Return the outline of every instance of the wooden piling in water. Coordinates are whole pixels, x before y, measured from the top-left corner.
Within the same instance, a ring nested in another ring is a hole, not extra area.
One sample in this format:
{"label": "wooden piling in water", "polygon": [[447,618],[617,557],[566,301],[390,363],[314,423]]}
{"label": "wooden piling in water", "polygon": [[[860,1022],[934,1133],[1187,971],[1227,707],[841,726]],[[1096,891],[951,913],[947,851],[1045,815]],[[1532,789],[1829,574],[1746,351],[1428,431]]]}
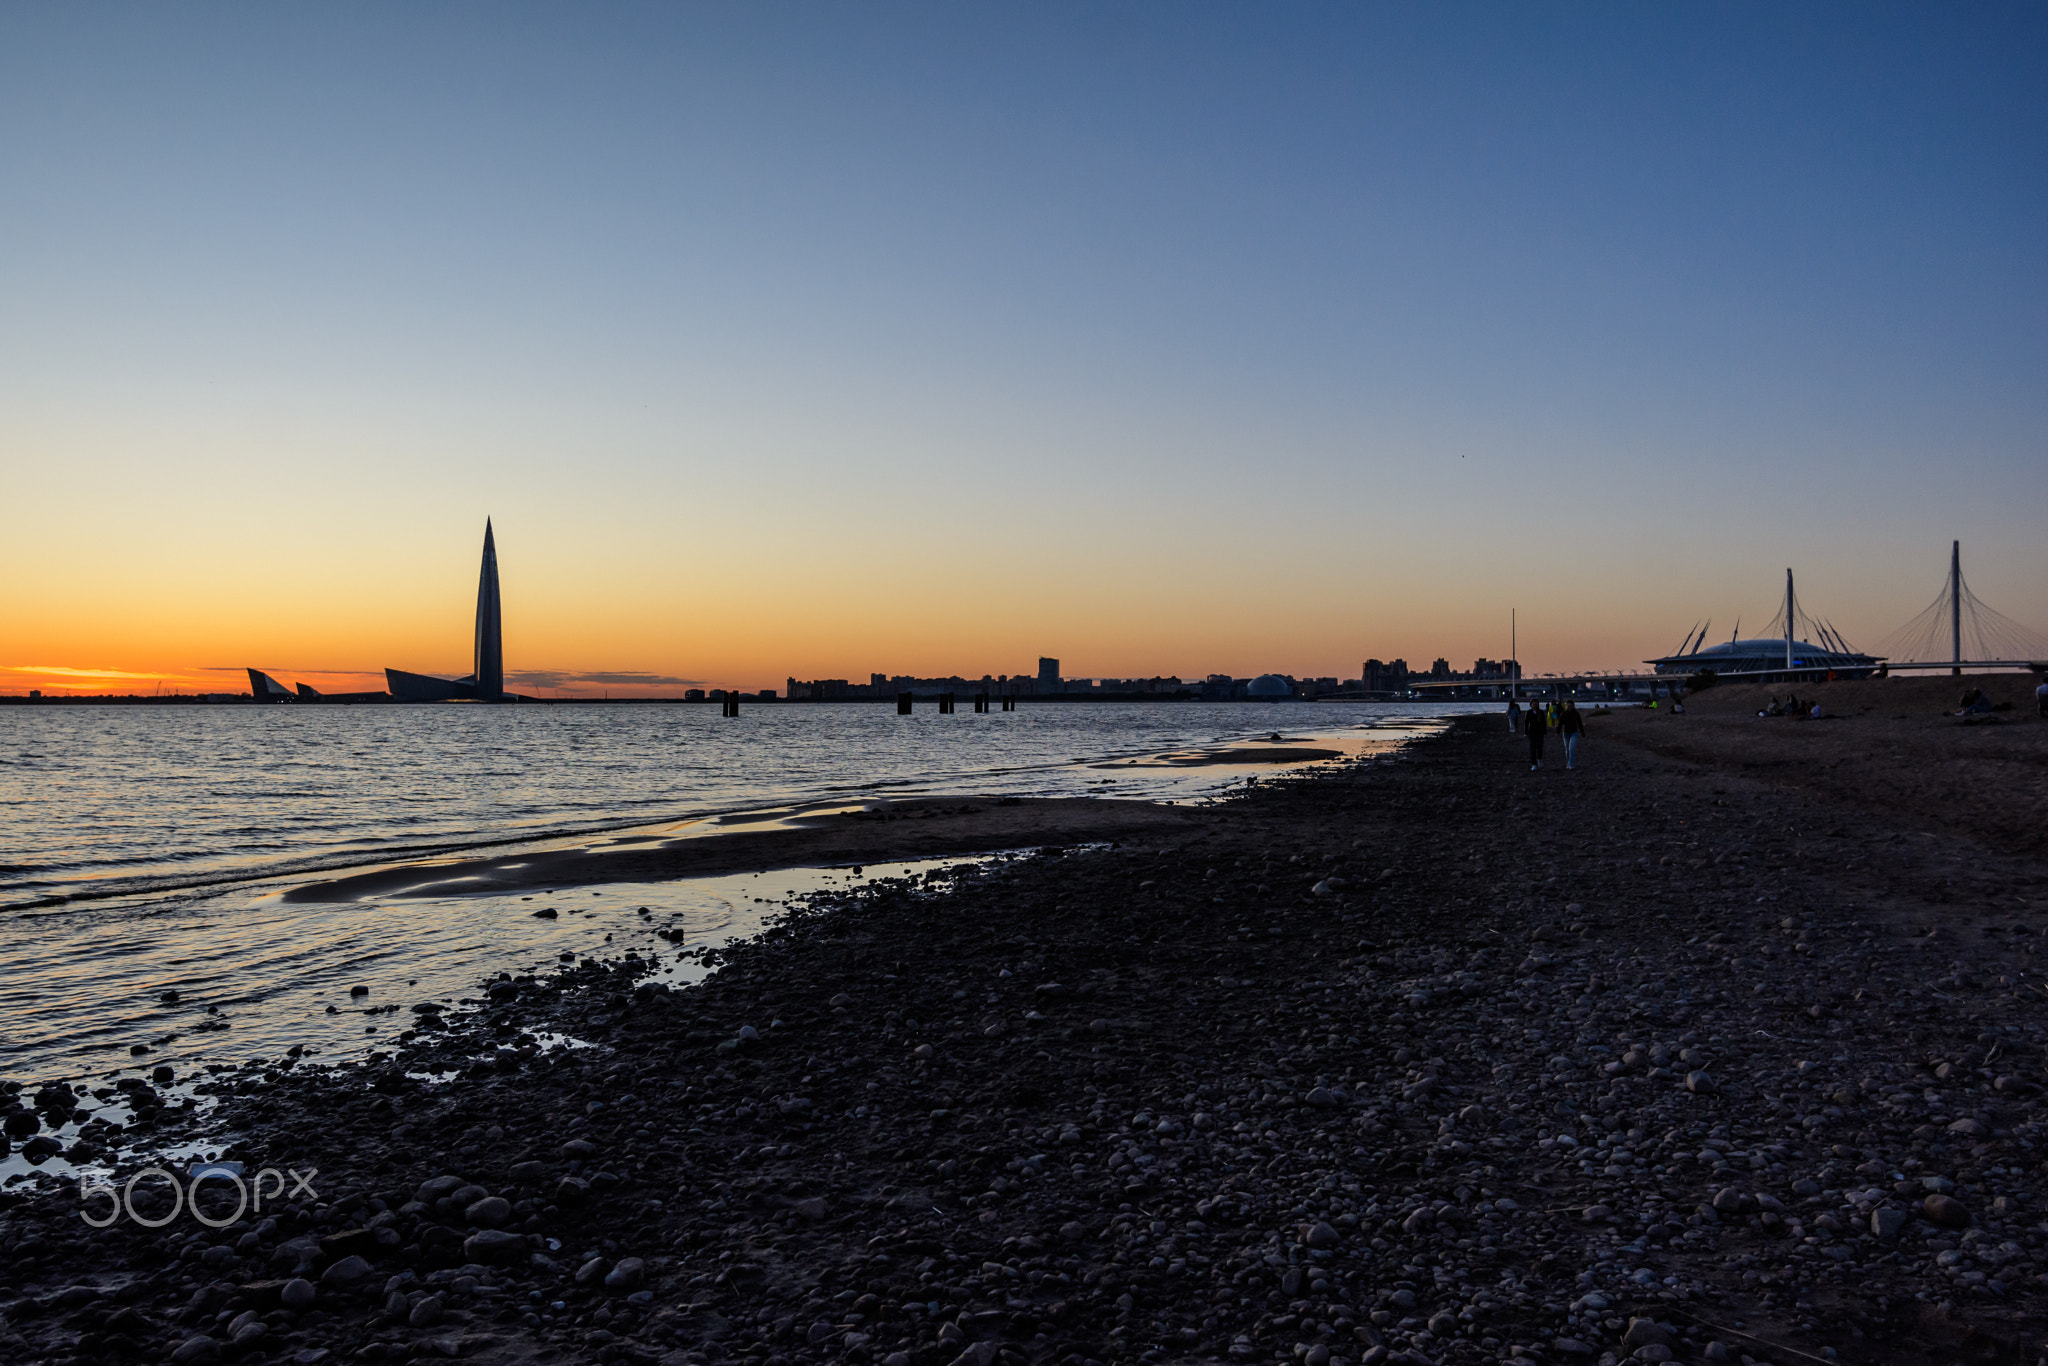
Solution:
{"label": "wooden piling in water", "polygon": [[908,692],[898,692],[897,697],[897,715],[912,715],[913,695]]}

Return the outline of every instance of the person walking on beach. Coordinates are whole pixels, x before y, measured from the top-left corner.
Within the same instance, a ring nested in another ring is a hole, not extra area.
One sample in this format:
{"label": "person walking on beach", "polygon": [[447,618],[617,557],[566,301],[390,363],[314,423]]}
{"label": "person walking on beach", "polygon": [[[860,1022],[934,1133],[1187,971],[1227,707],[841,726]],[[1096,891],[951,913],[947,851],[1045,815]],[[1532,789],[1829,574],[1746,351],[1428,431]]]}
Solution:
{"label": "person walking on beach", "polygon": [[1543,768],[1544,739],[1547,727],[1544,709],[1539,705],[1532,704],[1525,717],[1524,730],[1528,741],[1531,772]]}
{"label": "person walking on beach", "polygon": [[[1521,710],[1515,700],[1510,699],[1507,706],[1507,719],[1511,735],[1519,732],[1520,728]],[[2048,686],[2044,686],[2044,696],[2048,696]]]}
{"label": "person walking on beach", "polygon": [[1564,744],[1567,770],[1574,770],[1583,730],[1583,720],[1574,702],[1567,701],[1560,716],[1559,728]]}

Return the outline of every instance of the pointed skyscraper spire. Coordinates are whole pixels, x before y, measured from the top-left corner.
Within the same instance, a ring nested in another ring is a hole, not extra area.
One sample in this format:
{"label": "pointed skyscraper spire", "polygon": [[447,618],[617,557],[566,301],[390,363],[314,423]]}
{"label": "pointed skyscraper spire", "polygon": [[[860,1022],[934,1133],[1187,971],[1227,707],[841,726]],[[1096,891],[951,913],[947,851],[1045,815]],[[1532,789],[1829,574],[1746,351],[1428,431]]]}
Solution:
{"label": "pointed skyscraper spire", "polygon": [[504,694],[502,651],[502,619],[497,560],[491,523],[488,516],[483,548],[475,627],[474,678],[475,695],[480,699],[496,700]]}

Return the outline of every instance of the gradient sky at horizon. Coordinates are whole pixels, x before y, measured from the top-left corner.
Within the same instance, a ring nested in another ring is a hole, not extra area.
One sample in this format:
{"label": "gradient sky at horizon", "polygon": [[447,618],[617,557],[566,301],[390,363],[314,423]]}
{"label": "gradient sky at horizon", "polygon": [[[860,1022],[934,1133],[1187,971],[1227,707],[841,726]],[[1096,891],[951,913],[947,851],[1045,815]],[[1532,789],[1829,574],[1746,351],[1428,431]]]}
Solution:
{"label": "gradient sky at horizon", "polygon": [[1047,653],[1073,675],[1356,674],[1360,659],[1502,656],[1512,606],[1529,671],[1624,667],[1676,647],[1690,623],[1762,625],[1795,565],[1804,601],[1867,649],[1933,598],[1957,536],[1976,592],[2036,631],[2048,630],[2048,460],[2048,11],[2034,5],[500,6],[11,6],[0,14],[0,690],[234,687],[244,662],[327,687],[364,686],[380,666],[465,673],[482,520],[495,518],[504,580],[508,675],[629,691],[632,676],[767,688],[786,677],[1029,671]]}

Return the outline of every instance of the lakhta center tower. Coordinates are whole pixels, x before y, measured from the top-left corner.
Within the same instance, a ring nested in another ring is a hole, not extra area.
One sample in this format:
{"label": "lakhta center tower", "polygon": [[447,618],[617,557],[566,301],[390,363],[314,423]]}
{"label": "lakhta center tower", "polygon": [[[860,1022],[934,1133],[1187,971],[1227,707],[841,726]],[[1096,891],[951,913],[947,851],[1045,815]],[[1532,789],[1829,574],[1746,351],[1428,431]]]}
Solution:
{"label": "lakhta center tower", "polygon": [[487,517],[480,572],[474,628],[473,671],[469,677],[453,680],[387,668],[385,672],[391,696],[397,700],[418,702],[460,700],[501,701],[531,700],[505,693],[504,681],[501,597],[493,526]]}
{"label": "lakhta center tower", "polygon": [[504,695],[501,604],[497,560],[491,523],[488,517],[483,547],[475,622],[475,641],[472,679],[476,698],[494,701]]}

